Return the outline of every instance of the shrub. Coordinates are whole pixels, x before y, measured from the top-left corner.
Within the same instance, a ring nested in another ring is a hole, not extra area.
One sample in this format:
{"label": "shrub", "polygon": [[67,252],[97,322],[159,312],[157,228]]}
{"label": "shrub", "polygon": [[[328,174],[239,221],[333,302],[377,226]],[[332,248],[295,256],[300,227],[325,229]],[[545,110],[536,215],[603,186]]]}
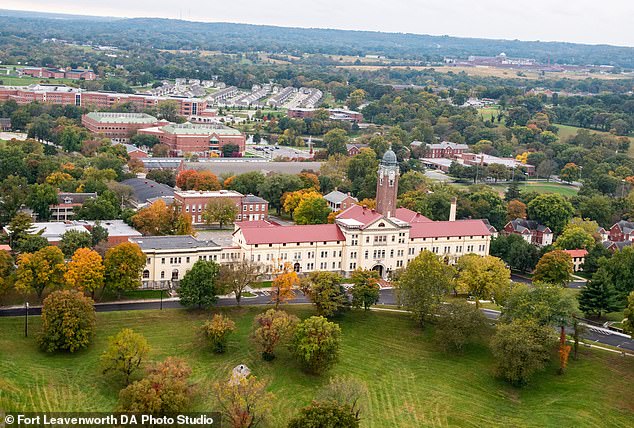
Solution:
{"label": "shrub", "polygon": [[234,331],[236,327],[234,322],[230,319],[220,314],[215,314],[211,320],[206,321],[202,328],[203,333],[211,344],[214,352],[219,353],[224,353],[226,349],[229,335]]}

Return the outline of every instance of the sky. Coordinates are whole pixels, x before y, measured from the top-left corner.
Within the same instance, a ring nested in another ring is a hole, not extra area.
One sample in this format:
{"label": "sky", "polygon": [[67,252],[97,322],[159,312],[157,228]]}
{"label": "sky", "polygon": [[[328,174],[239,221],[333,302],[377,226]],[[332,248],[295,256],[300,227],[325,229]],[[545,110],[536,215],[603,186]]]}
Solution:
{"label": "sky", "polygon": [[595,44],[608,44],[634,47],[634,0],[374,0],[178,0],[2,0],[0,8],[89,15],[125,17],[157,17],[212,22],[228,22],[314,28],[328,28],[487,38],[573,42]]}

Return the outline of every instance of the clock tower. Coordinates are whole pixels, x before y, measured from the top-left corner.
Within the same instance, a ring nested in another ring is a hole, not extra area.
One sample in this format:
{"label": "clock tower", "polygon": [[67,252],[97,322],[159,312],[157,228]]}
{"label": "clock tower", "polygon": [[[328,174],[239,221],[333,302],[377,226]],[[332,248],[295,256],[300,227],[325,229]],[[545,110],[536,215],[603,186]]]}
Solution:
{"label": "clock tower", "polygon": [[393,216],[395,212],[397,199],[399,174],[399,168],[397,158],[395,154],[390,147],[385,153],[379,165],[377,183],[376,200],[377,212],[387,217]]}

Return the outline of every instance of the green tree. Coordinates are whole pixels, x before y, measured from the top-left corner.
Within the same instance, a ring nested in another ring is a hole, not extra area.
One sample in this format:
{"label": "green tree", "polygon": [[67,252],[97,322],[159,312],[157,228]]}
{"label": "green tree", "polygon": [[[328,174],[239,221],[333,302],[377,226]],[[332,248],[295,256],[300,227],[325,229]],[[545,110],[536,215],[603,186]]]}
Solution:
{"label": "green tree", "polygon": [[290,346],[291,350],[306,370],[314,374],[320,374],[326,371],[330,368],[337,362],[339,355],[341,343],[341,330],[338,325],[321,316],[313,316],[299,323],[295,331],[293,339]]}
{"label": "green tree", "polygon": [[618,311],[622,307],[618,294],[610,280],[610,277],[606,269],[598,269],[592,278],[581,291],[578,297],[580,310],[587,316],[597,316],[600,318],[606,313]]}
{"label": "green tree", "polygon": [[348,404],[340,404],[333,401],[313,401],[310,405],[300,410],[300,413],[289,422],[288,428],[320,428],[324,427],[351,428],[356,428],[360,426],[360,422],[358,416],[357,418]]}
{"label": "green tree", "polygon": [[127,241],[107,250],[104,260],[105,272],[105,286],[120,295],[122,291],[133,290],[141,286],[141,273],[146,263],[146,258],[138,245]]}
{"label": "green tree", "polygon": [[271,393],[266,391],[266,384],[252,375],[243,376],[239,375],[233,375],[229,381],[223,380],[214,383],[212,388],[224,422],[228,420],[228,425],[235,428],[245,428],[261,426],[270,417],[272,404],[275,400],[275,396]]}
{"label": "green tree", "polygon": [[144,336],[128,328],[124,328],[117,334],[108,338],[108,347],[101,355],[100,359],[103,375],[112,372],[123,375],[124,379],[126,385],[130,383],[131,376],[140,369],[150,350],[148,343]]}
{"label": "green tree", "polygon": [[259,185],[258,190],[261,197],[269,201],[269,206],[276,209],[279,216],[282,205],[282,196],[288,192],[293,192],[303,188],[305,185],[298,176],[289,174],[275,174],[266,177]]}
{"label": "green tree", "polygon": [[574,209],[570,202],[564,197],[560,195],[552,193],[546,193],[538,196],[528,203],[528,217],[548,227],[556,234],[561,233],[566,225],[572,217]]}
{"label": "green tree", "polygon": [[498,325],[496,332],[491,342],[492,352],[496,361],[496,371],[498,375],[514,385],[519,386],[527,384],[535,373],[543,369],[550,359],[551,353],[555,346],[556,340],[554,332],[550,326],[542,326],[531,320],[515,320],[510,323]]}
{"label": "green tree", "polygon": [[580,176],[580,169],[576,164],[572,163],[567,163],[561,170],[559,174],[560,179],[564,181],[570,183],[579,180]]}
{"label": "green tree", "polygon": [[347,177],[351,183],[351,191],[359,200],[369,198],[374,198],[376,193],[377,170],[379,162],[374,151],[368,148],[363,148],[359,154],[353,157],[348,161],[347,170]]}
{"label": "green tree", "polygon": [[568,225],[564,230],[562,234],[556,239],[555,247],[562,250],[587,249],[595,245],[595,240],[592,234],[590,234],[581,227],[577,226],[572,226]]}
{"label": "green tree", "polygon": [[234,190],[245,195],[251,194],[258,195],[258,188],[260,184],[266,180],[264,174],[259,171],[253,171],[251,172],[243,173],[230,178],[229,182],[225,181],[225,187],[228,189]]}
{"label": "green tree", "polygon": [[352,273],[351,278],[353,285],[351,289],[352,299],[352,305],[357,308],[363,307],[366,310],[379,301],[380,293],[380,287],[378,283],[380,276],[378,272],[373,270],[369,270],[357,269]]}
{"label": "green tree", "polygon": [[233,292],[238,306],[240,306],[242,295],[247,288],[256,283],[263,273],[263,267],[261,264],[245,259],[237,262],[228,263],[220,265],[218,278],[220,287],[224,293]]}
{"label": "green tree", "polygon": [[51,216],[50,206],[57,203],[57,192],[53,186],[46,184],[33,184],[27,198],[26,205],[33,210],[41,221],[48,221]]}
{"label": "green tree", "polygon": [[233,223],[238,213],[238,208],[235,203],[229,198],[214,198],[206,205],[203,214],[203,219],[207,225],[218,223],[220,228],[222,228],[224,224]]}
{"label": "green tree", "polygon": [[311,272],[308,276],[308,280],[309,286],[307,294],[311,301],[315,305],[318,314],[328,317],[332,317],[346,308],[349,303],[344,289],[342,285],[342,279],[340,275],[330,272]]}
{"label": "green tree", "polygon": [[345,130],[338,128],[329,131],[325,134],[323,139],[328,155],[331,156],[336,154],[340,154],[347,155],[347,150],[346,145],[348,142],[348,136]]}
{"label": "green tree", "polygon": [[18,246],[18,242],[24,239],[32,232],[33,224],[32,217],[26,213],[20,212],[13,217],[7,227],[9,236],[9,240],[10,246],[14,247],[14,248]]}
{"label": "green tree", "polygon": [[623,323],[624,329],[630,333],[630,334],[634,334],[634,291],[629,294],[628,299],[628,305],[624,312],[625,317],[626,317]]}
{"label": "green tree", "polygon": [[26,178],[10,175],[0,184],[0,221],[3,225],[9,223],[18,213],[21,207],[26,203],[29,189]]}
{"label": "green tree", "polygon": [[474,305],[464,302],[455,302],[438,306],[435,340],[448,351],[462,352],[465,346],[476,339],[483,334],[487,327],[487,320],[483,313]]}
{"label": "green tree", "polygon": [[602,260],[599,262],[601,267],[606,270],[610,281],[619,295],[619,298],[623,304],[629,293],[634,290],[634,247],[629,246],[622,249],[622,250],[615,252],[610,259]]}
{"label": "green tree", "polygon": [[275,357],[275,350],[277,346],[291,337],[300,319],[281,310],[270,309],[265,312],[257,315],[254,320],[251,337],[262,356],[265,361],[272,361]]}
{"label": "green tree", "polygon": [[13,276],[15,269],[15,265],[14,260],[9,251],[4,250],[0,250],[0,304],[2,301],[2,297],[10,288],[12,286],[15,279]]}
{"label": "green tree", "polygon": [[400,302],[413,316],[415,320],[423,326],[436,310],[441,303],[444,295],[453,288],[454,268],[445,264],[432,252],[425,250],[410,262],[397,281],[397,290]]}
{"label": "green tree", "polygon": [[226,351],[228,339],[230,335],[236,328],[235,324],[231,319],[220,314],[214,314],[211,320],[206,321],[202,328],[203,333],[210,343],[214,352],[219,353],[223,353]]}
{"label": "green tree", "polygon": [[52,293],[44,300],[42,311],[42,331],[39,339],[39,343],[42,349],[47,352],[54,352],[60,350],[74,352],[87,347],[90,343],[95,333],[96,318],[93,300],[79,292],[68,290],[60,290]]}
{"label": "green tree", "polygon": [[365,383],[351,376],[342,375],[338,375],[332,377],[327,385],[320,389],[316,396],[316,400],[320,402],[334,402],[340,405],[348,405],[354,417],[359,418],[361,413],[365,410],[366,402],[366,398],[368,394],[368,388]]}
{"label": "green tree", "polygon": [[467,292],[476,298],[476,307],[479,307],[479,299],[490,299],[494,294],[495,290],[504,289],[509,287],[510,279],[510,271],[502,260],[493,256],[481,256],[473,254],[466,254],[459,259],[456,265],[458,273],[456,284],[459,290],[463,292]]}
{"label": "green tree", "polygon": [[562,250],[555,250],[547,253],[542,256],[536,266],[533,277],[534,281],[540,281],[565,286],[572,279],[573,267],[571,256]]}
{"label": "green tree", "polygon": [[82,248],[92,248],[92,238],[90,233],[77,230],[68,230],[63,234],[60,242],[59,247],[62,251],[64,255],[67,259],[71,257],[75,253],[77,249]]}
{"label": "green tree", "polygon": [[331,211],[326,200],[320,195],[308,195],[302,198],[299,204],[292,214],[297,224],[323,224],[327,223],[328,217]]}
{"label": "green tree", "polygon": [[181,304],[188,307],[199,307],[197,308],[209,307],[217,301],[218,288],[217,284],[218,280],[219,267],[214,261],[198,260],[193,266],[185,275],[179,284],[179,294]]}

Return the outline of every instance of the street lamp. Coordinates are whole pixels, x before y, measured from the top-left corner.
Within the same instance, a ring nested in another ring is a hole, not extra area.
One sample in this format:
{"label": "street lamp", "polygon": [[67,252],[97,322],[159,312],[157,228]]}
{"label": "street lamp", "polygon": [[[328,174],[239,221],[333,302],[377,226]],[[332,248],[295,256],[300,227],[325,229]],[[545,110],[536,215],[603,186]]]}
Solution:
{"label": "street lamp", "polygon": [[25,302],[25,337],[28,337],[28,315],[29,303],[27,302]]}

